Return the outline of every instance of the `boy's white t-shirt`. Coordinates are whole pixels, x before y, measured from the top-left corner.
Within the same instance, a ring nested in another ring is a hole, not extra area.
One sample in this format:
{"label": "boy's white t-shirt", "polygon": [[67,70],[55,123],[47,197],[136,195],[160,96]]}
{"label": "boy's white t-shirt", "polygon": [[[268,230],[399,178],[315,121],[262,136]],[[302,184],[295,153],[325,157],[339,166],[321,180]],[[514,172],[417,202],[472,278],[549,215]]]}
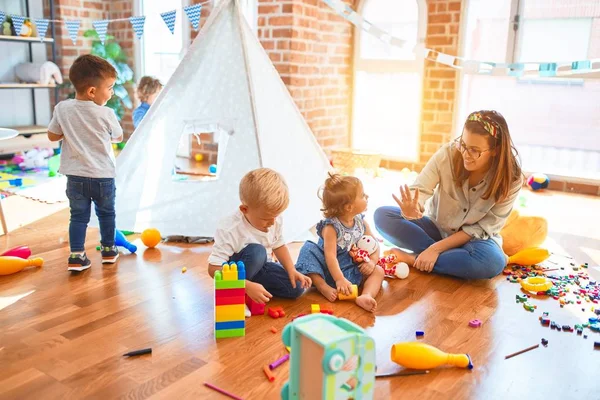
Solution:
{"label": "boy's white t-shirt", "polygon": [[253,227],[246,219],[242,212],[238,211],[220,221],[214,237],[214,243],[212,252],[208,259],[209,264],[219,266],[226,262],[229,262],[230,257],[244,249],[248,244],[259,244],[266,248],[268,259],[273,249],[277,249],[285,244],[282,233],[282,224],[283,220],[281,216],[277,217],[273,226],[267,232],[263,232]]}
{"label": "boy's white t-shirt", "polygon": [[58,103],[54,109],[53,116],[47,130],[58,135],[63,135],[63,142],[62,146],[59,172],[65,175],[70,175],[93,178],[114,178],[116,174],[116,163],[112,146],[112,139],[117,139],[124,134],[113,110],[105,106],[100,106],[91,101],[85,101],[74,99],[70,99]]}

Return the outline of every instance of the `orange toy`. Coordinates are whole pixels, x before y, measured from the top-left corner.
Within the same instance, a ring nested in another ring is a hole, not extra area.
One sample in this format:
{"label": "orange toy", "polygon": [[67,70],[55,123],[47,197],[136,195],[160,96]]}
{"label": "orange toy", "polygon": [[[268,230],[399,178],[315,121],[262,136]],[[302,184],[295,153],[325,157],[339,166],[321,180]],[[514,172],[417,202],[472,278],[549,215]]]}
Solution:
{"label": "orange toy", "polygon": [[459,367],[472,369],[473,365],[470,358],[467,354],[452,354],[446,353],[432,346],[423,343],[415,342],[404,342],[394,344],[391,349],[391,360],[406,368],[417,369],[431,369],[445,364],[449,364]]}
{"label": "orange toy", "polygon": [[151,228],[144,230],[141,235],[141,239],[144,245],[148,247],[149,248],[153,248],[157,245],[159,244],[162,239],[160,232],[157,229]]}
{"label": "orange toy", "polygon": [[0,275],[9,275],[20,271],[29,266],[41,267],[44,261],[42,258],[24,259],[17,257],[4,256],[0,258]]}

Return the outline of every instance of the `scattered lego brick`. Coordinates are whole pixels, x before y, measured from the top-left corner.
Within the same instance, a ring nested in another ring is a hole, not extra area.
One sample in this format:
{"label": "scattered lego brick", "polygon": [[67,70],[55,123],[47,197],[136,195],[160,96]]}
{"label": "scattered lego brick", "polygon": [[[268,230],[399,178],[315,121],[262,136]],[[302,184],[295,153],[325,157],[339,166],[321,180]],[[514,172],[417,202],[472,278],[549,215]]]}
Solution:
{"label": "scattered lego brick", "polygon": [[267,311],[269,316],[276,319],[285,316],[285,313],[282,307],[269,307]]}
{"label": "scattered lego brick", "polygon": [[423,337],[424,335],[424,331],[416,331],[416,336],[419,337]]}
{"label": "scattered lego brick", "polygon": [[547,346],[549,342],[547,339],[543,338],[541,340],[542,345],[547,347]]}
{"label": "scattered lego brick", "polygon": [[275,334],[279,331],[274,327],[271,327],[270,331]]}
{"label": "scattered lego brick", "polygon": [[320,313],[320,305],[318,304],[311,304],[311,313]]}
{"label": "scattered lego brick", "polygon": [[472,319],[474,320],[469,321],[469,326],[474,328],[479,327],[483,324],[482,323],[481,321],[477,319]]}

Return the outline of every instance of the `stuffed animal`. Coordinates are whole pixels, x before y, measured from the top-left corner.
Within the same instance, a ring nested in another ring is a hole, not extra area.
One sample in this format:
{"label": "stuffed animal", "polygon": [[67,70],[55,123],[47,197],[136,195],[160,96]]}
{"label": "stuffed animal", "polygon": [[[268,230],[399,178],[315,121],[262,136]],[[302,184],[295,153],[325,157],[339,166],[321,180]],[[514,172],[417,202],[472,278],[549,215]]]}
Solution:
{"label": "stuffed animal", "polygon": [[[356,263],[370,262],[370,256],[374,254],[379,249],[379,245],[376,239],[368,235],[364,235],[350,250],[350,254]],[[377,265],[383,269],[386,276],[403,279],[407,277],[409,272],[407,263],[398,263],[394,254],[388,254],[378,260]]]}
{"label": "stuffed animal", "polygon": [[11,26],[10,22],[6,21],[2,23],[2,34],[5,36],[10,36],[12,35]]}
{"label": "stuffed animal", "polygon": [[47,61],[43,63],[24,63],[18,64],[15,68],[15,74],[20,81],[28,83],[38,83],[43,85],[56,84],[63,84],[63,79],[59,67],[54,63],[50,61]]}
{"label": "stuffed animal", "polygon": [[54,155],[53,149],[35,148],[30,150],[23,155],[13,157],[12,162],[17,165],[23,170],[27,170],[36,168],[47,167],[48,165],[48,158]]}

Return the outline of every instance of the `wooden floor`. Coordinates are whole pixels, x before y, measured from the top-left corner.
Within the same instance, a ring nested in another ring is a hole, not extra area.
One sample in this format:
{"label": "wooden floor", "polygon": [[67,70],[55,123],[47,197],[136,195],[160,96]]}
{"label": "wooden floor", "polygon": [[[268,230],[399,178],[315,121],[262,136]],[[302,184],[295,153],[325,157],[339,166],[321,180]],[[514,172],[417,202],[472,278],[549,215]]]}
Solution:
{"label": "wooden floor", "polygon": [[[26,244],[46,260],[45,266],[0,278],[0,399],[158,398],[171,399],[224,399],[202,386],[205,380],[247,399],[276,399],[288,375],[288,364],[275,370],[276,380],[269,384],[261,368],[286,353],[279,334],[270,333],[272,325],[281,331],[290,318],[274,320],[266,316],[248,318],[245,338],[219,340],[216,344],[213,335],[213,285],[205,271],[209,246],[166,246],[145,250],[141,245],[137,255],[123,256],[116,266],[102,266],[95,248],[99,234],[91,229],[86,246],[93,262],[92,269],[75,276],[66,272],[68,210],[63,210],[34,224],[19,229],[0,239],[0,249]],[[542,311],[548,311],[553,320],[572,326],[590,316],[579,305],[560,308],[554,299],[534,299],[539,308],[531,314],[514,302],[519,288],[500,277],[490,281],[468,282],[412,271],[407,280],[384,283],[376,316],[362,311],[352,303],[338,302],[333,305],[336,316],[345,317],[366,328],[376,341],[379,371],[399,369],[389,359],[390,345],[396,342],[415,340],[415,330],[425,330],[423,341],[449,352],[467,352],[476,367],[471,371],[453,368],[439,368],[426,375],[377,380],[376,399],[503,399],[598,398],[600,351],[593,351],[593,341],[600,341],[600,334],[587,331],[589,338],[543,328],[537,320]],[[599,198],[551,194],[530,197],[529,206],[549,217],[551,232],[548,244],[557,251],[572,254],[581,262],[599,263],[600,233],[592,218],[600,209]],[[284,306],[288,316],[309,312],[311,303],[324,303],[319,295],[311,291],[296,302],[273,300],[272,304]],[[542,337],[549,339],[549,345],[505,361],[505,355],[540,342]],[[123,352],[152,346],[153,354],[128,360],[122,356]],[[468,321],[477,318],[484,322],[480,329],[468,328]],[[570,260],[554,256],[554,261],[568,266]],[[589,272],[599,280],[600,272],[591,267]]]}

